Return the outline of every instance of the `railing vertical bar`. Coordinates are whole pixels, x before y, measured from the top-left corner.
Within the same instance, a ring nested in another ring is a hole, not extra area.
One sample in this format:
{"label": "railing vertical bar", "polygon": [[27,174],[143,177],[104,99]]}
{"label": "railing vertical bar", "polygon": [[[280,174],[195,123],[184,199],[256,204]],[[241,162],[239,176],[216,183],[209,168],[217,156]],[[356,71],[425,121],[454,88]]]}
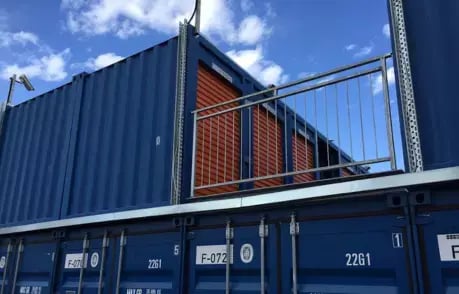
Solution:
{"label": "railing vertical bar", "polygon": [[352,140],[352,130],[351,111],[350,99],[349,90],[349,84],[347,80],[346,82],[346,92],[348,119],[349,134],[349,138],[351,154],[351,160],[354,161],[353,143]]}
{"label": "railing vertical bar", "polygon": [[224,182],[228,181],[227,180],[227,137],[227,119],[225,119],[229,116],[226,114],[224,116],[224,153]]}
{"label": "railing vertical bar", "polygon": [[275,107],[275,160],[276,170],[276,174],[279,173],[278,164],[278,127],[278,112],[277,114],[278,109],[277,104],[277,100],[274,101]]}
{"label": "railing vertical bar", "polygon": [[307,95],[305,92],[304,107],[304,113],[305,133],[305,156],[306,164],[305,168],[307,169],[309,168],[308,165],[308,131],[307,112]]}
{"label": "railing vertical bar", "polygon": [[234,117],[235,113],[233,110],[232,115],[232,152],[232,158],[231,162],[232,170],[232,181],[234,181],[234,174],[236,162],[235,157],[235,119]]}
{"label": "railing vertical bar", "polygon": [[329,132],[329,128],[328,109],[328,104],[327,87],[324,87],[324,92],[325,110],[325,116],[326,134],[326,139],[325,137],[326,142],[327,160],[327,166],[330,166],[330,146],[329,142],[330,142]]}
{"label": "railing vertical bar", "polygon": [[215,176],[215,182],[218,183],[219,181],[219,173],[220,165],[219,161],[220,145],[220,116],[217,116],[217,132],[216,130],[217,136],[217,151],[216,157]]}
{"label": "railing vertical bar", "polygon": [[243,109],[240,109],[239,111],[240,123],[240,137],[239,135],[240,141],[240,150],[239,155],[240,153],[239,160],[239,179],[243,179],[243,164],[244,160],[243,155],[243,133],[244,135],[243,129],[244,125],[243,120],[244,122],[243,115]]}
{"label": "railing vertical bar", "polygon": [[208,180],[209,186],[211,183],[211,173],[212,155],[212,135],[213,131],[212,120],[214,118],[210,118],[209,121],[210,128],[209,145],[209,152],[208,175]]}
{"label": "railing vertical bar", "polygon": [[270,143],[270,138],[269,117],[269,112],[267,106],[266,108],[266,124],[265,124],[267,136],[267,141],[266,148],[267,146],[266,157],[266,175],[269,175],[269,161]]}
{"label": "railing vertical bar", "polygon": [[298,143],[297,138],[298,140],[297,131],[297,97],[295,94],[294,99],[294,136],[293,140],[295,143],[295,162],[294,160],[295,167],[295,171],[299,170],[298,169]]}
{"label": "railing vertical bar", "polygon": [[[202,123],[203,134],[202,138],[201,153],[201,181],[200,186],[202,186],[204,182],[204,170],[205,152],[206,147],[205,149],[206,143],[205,145],[206,139],[205,141],[206,135],[205,133],[206,129],[206,125],[204,121]],[[196,125],[197,124],[201,122],[196,121]]]}
{"label": "railing vertical bar", "polygon": [[339,85],[335,84],[335,94],[336,112],[336,121],[337,131],[338,149],[338,164],[341,164],[342,157],[341,150],[341,142],[340,129],[340,125],[339,120],[340,122],[339,112],[338,93],[338,86]]}
{"label": "railing vertical bar", "polygon": [[377,133],[376,119],[375,112],[375,96],[373,90],[373,81],[372,74],[369,75],[370,87],[371,98],[372,108],[372,119],[374,135],[375,144],[375,148],[376,158],[379,158],[378,142]]}
{"label": "railing vertical bar", "polygon": [[367,159],[366,158],[365,146],[364,137],[363,117],[362,103],[361,94],[361,87],[360,78],[357,78],[358,90],[359,107],[360,117],[360,122],[361,138],[362,148],[363,160]]}
{"label": "railing vertical bar", "polygon": [[[249,124],[248,133],[248,138],[249,150],[248,155],[249,153],[248,168],[248,177],[253,177],[252,170],[253,156],[252,139],[254,135],[253,126],[253,115],[249,115],[248,118],[248,126]],[[254,107],[250,105],[249,109],[249,113],[252,114],[253,114]]]}
{"label": "railing vertical bar", "polygon": [[284,143],[284,152],[285,168],[285,172],[288,172],[288,154],[287,149],[288,151],[287,138],[287,98],[284,98],[284,106],[283,104],[284,110],[284,137],[283,135]]}
{"label": "railing vertical bar", "polygon": [[315,147],[314,145],[315,151],[315,157],[317,161],[316,164],[318,168],[320,166],[319,159],[319,153],[318,130],[318,121],[317,102],[317,94],[315,89],[314,91],[314,108],[315,116],[314,114],[315,120],[315,129],[314,133],[315,137]]}
{"label": "railing vertical bar", "polygon": [[257,107],[257,146],[255,149],[257,153],[257,176],[259,176],[261,175],[260,170],[260,151],[261,147],[260,142],[260,104],[258,104]]}
{"label": "railing vertical bar", "polygon": [[391,160],[391,169],[393,170],[397,169],[396,164],[395,149],[394,145],[393,130],[392,125],[391,108],[390,101],[388,84],[387,69],[386,59],[381,57],[382,73],[382,82],[384,98],[385,106],[385,111],[386,125],[388,140],[389,151]]}
{"label": "railing vertical bar", "polygon": [[[193,116],[193,137],[192,154],[192,158],[191,179],[191,190],[190,188],[191,197],[193,197],[196,184],[195,182],[196,180],[196,166],[197,162],[196,153],[198,141],[197,130],[198,126],[197,117],[198,113],[194,113]],[[202,176],[203,175],[201,171],[201,178]],[[203,162],[203,157],[202,160]]]}

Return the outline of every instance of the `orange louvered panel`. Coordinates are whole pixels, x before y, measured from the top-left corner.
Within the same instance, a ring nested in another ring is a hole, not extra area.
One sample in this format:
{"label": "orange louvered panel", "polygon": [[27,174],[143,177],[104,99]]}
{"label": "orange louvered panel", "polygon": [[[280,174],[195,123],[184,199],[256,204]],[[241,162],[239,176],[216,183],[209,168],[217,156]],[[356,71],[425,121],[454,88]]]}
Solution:
{"label": "orange louvered panel", "polygon": [[[283,164],[282,155],[283,151],[282,146],[282,130],[281,123],[274,115],[267,111],[262,105],[254,107],[253,112],[253,173],[254,177],[273,175],[282,173],[283,169]],[[256,181],[254,185],[256,188],[278,186],[283,184],[283,178],[272,178],[274,179]]]}
{"label": "orange louvered panel", "polygon": [[[239,112],[230,112],[199,121],[197,131],[197,137],[195,183],[196,187],[226,182],[239,179],[240,147],[240,119]],[[218,73],[199,64],[198,73],[197,98],[197,109],[213,105],[239,97],[241,93],[225,80]],[[237,191],[239,185],[227,185],[220,187],[196,190],[195,195],[200,196],[218,194]],[[200,116],[216,112],[236,106],[236,104],[232,104],[202,112],[201,111]]]}
{"label": "orange louvered panel", "polygon": [[[308,140],[308,144],[306,146],[304,136],[297,134],[293,134],[292,139],[293,167],[295,171],[299,171],[314,168],[314,146]],[[301,183],[313,181],[315,178],[314,173],[306,173],[294,176],[294,183]]]}

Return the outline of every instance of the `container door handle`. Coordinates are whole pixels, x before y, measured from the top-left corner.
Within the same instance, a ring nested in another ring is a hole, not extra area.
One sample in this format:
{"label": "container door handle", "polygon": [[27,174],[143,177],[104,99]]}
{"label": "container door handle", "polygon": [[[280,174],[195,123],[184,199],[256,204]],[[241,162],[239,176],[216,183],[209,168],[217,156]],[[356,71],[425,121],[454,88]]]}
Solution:
{"label": "container door handle", "polygon": [[8,265],[10,255],[12,251],[12,248],[11,241],[9,241],[7,249],[7,254],[5,259],[5,263],[3,271],[2,285],[1,287],[0,294],[4,294],[6,278],[7,277]]}
{"label": "container door handle", "polygon": [[297,294],[298,292],[297,270],[297,236],[299,233],[299,223],[296,222],[294,213],[291,215],[290,230],[290,231],[292,247],[292,292],[293,294]]}
{"label": "container door handle", "polygon": [[231,223],[229,220],[226,225],[226,253],[227,257],[226,262],[226,276],[225,293],[228,294],[230,293],[230,265],[232,260],[233,260],[231,244],[231,240],[233,239],[234,233],[233,228],[231,228]]}
{"label": "container door handle", "polygon": [[108,238],[108,234],[106,230],[104,233],[104,235],[102,245],[101,259],[99,275],[98,288],[98,294],[102,294],[103,284],[104,267],[105,261],[106,250],[108,247],[109,243]]}
{"label": "container door handle", "polygon": [[14,294],[15,292],[17,278],[20,265],[21,257],[22,257],[22,253],[24,249],[23,245],[23,241],[21,238],[18,248],[18,253],[16,261],[14,276],[13,281],[11,293]]}
{"label": "container door handle", "polygon": [[265,223],[265,219],[263,217],[260,222],[259,230],[260,244],[260,266],[261,270],[260,272],[261,278],[261,294],[265,294],[265,243],[265,239],[268,235],[268,227]]}
{"label": "container door handle", "polygon": [[124,248],[126,244],[126,242],[125,231],[123,230],[121,234],[120,241],[120,250],[118,264],[117,274],[116,291],[116,292],[114,293],[119,294],[120,287],[121,275],[123,260]]}
{"label": "container door handle", "polygon": [[89,243],[88,236],[89,235],[85,234],[83,242],[82,260],[81,262],[79,278],[78,289],[77,293],[80,294],[81,294],[82,290],[83,279],[84,275],[84,270],[87,265],[87,252],[89,247]]}

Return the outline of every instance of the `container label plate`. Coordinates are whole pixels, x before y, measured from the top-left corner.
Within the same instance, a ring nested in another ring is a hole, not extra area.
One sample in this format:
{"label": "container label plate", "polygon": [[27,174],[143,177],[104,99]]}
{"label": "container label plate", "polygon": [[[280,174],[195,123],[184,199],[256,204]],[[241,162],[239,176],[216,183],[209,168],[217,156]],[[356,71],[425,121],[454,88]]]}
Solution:
{"label": "container label plate", "polygon": [[[64,268],[67,269],[80,269],[82,265],[83,257],[83,253],[76,253],[72,254],[66,254],[65,257],[65,263]],[[88,255],[89,254],[85,254],[84,267],[85,268],[87,267]]]}
{"label": "container label plate", "polygon": [[[227,263],[227,245],[208,245],[204,246],[196,246],[196,265],[223,265]],[[233,245],[230,245],[230,264],[233,264]]]}
{"label": "container label plate", "polygon": [[440,260],[443,261],[459,261],[459,234],[438,234],[437,237],[440,256]]}

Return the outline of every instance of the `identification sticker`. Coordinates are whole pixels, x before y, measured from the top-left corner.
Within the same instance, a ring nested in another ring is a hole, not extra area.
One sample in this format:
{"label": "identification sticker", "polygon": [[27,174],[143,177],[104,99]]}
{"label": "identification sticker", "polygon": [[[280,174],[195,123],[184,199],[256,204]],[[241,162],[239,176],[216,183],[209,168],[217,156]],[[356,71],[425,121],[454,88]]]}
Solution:
{"label": "identification sticker", "polygon": [[[227,245],[209,245],[205,246],[196,246],[196,265],[222,265],[226,264],[228,259],[227,252]],[[230,261],[229,259],[230,264],[233,264],[233,245],[230,245]]]}
{"label": "identification sticker", "polygon": [[437,235],[438,244],[440,256],[440,260],[443,261],[459,261],[459,234],[440,234],[442,235]]}
{"label": "identification sticker", "polygon": [[[79,269],[82,267],[83,259],[83,253],[77,253],[73,254],[66,254],[65,257],[65,263],[64,268],[67,269]],[[85,254],[84,267],[85,268],[87,267],[88,255],[89,254]]]}

